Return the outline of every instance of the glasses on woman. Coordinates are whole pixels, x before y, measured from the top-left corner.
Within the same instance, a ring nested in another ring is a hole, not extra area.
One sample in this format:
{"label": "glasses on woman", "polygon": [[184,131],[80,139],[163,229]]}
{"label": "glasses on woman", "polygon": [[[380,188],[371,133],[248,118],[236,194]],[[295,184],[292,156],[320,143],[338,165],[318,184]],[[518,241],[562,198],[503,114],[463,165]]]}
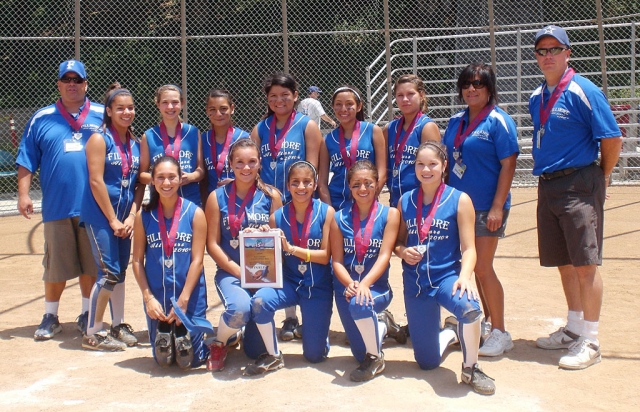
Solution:
{"label": "glasses on woman", "polygon": [[549,53],[554,56],[561,54],[564,51],[568,49],[569,48],[563,47],[552,47],[550,48],[539,48],[534,50],[536,54],[543,57],[547,55]]}
{"label": "glasses on woman", "polygon": [[474,88],[475,89],[481,89],[485,87],[486,85],[480,80],[476,80],[472,81],[467,81],[462,84],[462,89],[469,89],[472,85]]}

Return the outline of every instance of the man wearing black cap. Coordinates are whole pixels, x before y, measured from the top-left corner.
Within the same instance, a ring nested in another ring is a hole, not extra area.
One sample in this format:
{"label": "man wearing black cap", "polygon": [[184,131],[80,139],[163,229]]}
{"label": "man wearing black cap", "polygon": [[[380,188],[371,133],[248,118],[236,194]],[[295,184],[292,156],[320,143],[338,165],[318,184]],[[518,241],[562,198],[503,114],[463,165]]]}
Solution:
{"label": "man wearing black cap", "polygon": [[22,137],[16,162],[18,166],[18,211],[28,219],[33,212],[33,205],[29,192],[33,175],[40,169],[40,182],[42,190],[42,214],[45,242],[43,263],[45,292],[45,312],[42,321],[34,335],[34,340],[48,340],[62,330],[57,314],[59,301],[67,281],[78,277],[82,296],[82,312],[76,321],[82,333],[86,330],[90,294],[97,272],[86,230],[78,224],[83,191],[88,184],[85,150],[85,145],[91,134],[101,126],[104,109],[102,105],[90,101],[86,98],[87,78],[84,64],[74,59],[60,63],[57,84],[60,98],[56,103],[38,110],[29,121]]}
{"label": "man wearing black cap", "polygon": [[[539,176],[537,218],[539,256],[541,266],[558,267],[568,307],[567,324],[549,336],[537,339],[537,346],[544,349],[569,349],[568,353],[560,358],[559,367],[566,369],[583,369],[601,361],[598,335],[598,325],[603,293],[603,283],[597,267],[602,261],[603,229],[603,206],[612,171],[617,162],[621,146],[621,133],[605,96],[593,83],[577,74],[568,65],[571,52],[569,39],[565,30],[556,26],[546,26],[535,35],[535,57],[546,80],[533,92],[529,102],[529,109],[533,122],[533,174]],[[601,159],[597,164],[599,150]]]}
{"label": "man wearing black cap", "polygon": [[309,94],[307,98],[301,101],[299,105],[299,110],[316,122],[319,128],[321,128],[321,119],[329,123],[334,129],[336,126],[336,122],[327,115],[318,99],[321,89],[316,86],[310,86],[308,90]]}

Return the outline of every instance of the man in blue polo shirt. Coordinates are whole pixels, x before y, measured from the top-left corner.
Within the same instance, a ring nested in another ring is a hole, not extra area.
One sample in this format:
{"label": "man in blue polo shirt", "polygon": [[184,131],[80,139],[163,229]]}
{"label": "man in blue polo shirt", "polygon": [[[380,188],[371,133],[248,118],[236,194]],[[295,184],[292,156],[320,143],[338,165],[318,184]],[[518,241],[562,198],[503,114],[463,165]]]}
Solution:
{"label": "man in blue polo shirt", "polygon": [[[533,140],[534,175],[539,176],[537,221],[540,264],[547,267],[558,267],[568,307],[568,320],[566,325],[549,336],[537,339],[537,346],[544,349],[569,349],[568,353],[560,358],[559,367],[566,369],[583,369],[601,361],[598,337],[598,323],[602,303],[603,285],[598,269],[602,261],[603,231],[603,211],[605,198],[612,171],[617,162],[621,146],[621,133],[605,96],[593,83],[577,74],[568,65],[571,52],[569,39],[565,30],[556,26],[546,26],[535,35],[535,53],[538,64],[546,81],[534,91],[529,102],[529,109],[534,125]],[[600,151],[600,162],[596,163]]]}
{"label": "man in blue polo shirt", "polygon": [[44,225],[45,249],[44,258],[45,312],[42,321],[34,335],[34,340],[48,340],[62,330],[57,314],[60,298],[68,280],[78,277],[82,296],[82,312],[76,321],[81,332],[85,333],[89,306],[89,297],[97,272],[86,230],[78,224],[83,192],[88,183],[85,152],[85,145],[91,134],[101,126],[104,109],[102,105],[91,102],[86,98],[87,76],[83,63],[73,60],[60,63],[57,84],[60,98],[56,103],[38,110],[29,121],[22,137],[16,162],[18,167],[18,211],[28,219],[33,212],[33,206],[29,191],[33,175],[39,168],[42,193],[42,212]]}

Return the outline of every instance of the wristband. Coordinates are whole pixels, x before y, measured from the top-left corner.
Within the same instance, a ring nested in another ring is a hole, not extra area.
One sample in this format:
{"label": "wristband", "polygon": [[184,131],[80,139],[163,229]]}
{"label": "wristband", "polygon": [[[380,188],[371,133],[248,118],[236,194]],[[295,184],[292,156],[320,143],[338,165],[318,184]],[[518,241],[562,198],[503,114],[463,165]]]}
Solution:
{"label": "wristband", "polygon": [[133,212],[130,212],[131,213],[128,215],[133,216],[135,217],[137,215]]}
{"label": "wristband", "polygon": [[308,249],[306,249],[306,257],[305,261],[306,263],[310,262],[310,258],[311,258],[310,254],[310,250]]}
{"label": "wristband", "polygon": [[147,305],[151,300],[156,299],[155,296],[152,296],[148,299],[144,301],[145,305]]}

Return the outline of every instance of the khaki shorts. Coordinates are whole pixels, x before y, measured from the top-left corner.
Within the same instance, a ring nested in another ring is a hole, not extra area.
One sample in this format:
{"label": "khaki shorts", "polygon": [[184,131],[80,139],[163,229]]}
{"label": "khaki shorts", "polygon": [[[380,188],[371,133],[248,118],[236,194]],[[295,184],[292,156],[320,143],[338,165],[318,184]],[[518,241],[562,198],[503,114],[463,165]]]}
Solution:
{"label": "khaki shorts", "polygon": [[79,226],[79,217],[74,217],[44,223],[45,250],[42,263],[44,268],[43,281],[52,283],[67,281],[78,277],[83,274],[97,277],[97,268],[92,254],[91,247],[85,228]]}

